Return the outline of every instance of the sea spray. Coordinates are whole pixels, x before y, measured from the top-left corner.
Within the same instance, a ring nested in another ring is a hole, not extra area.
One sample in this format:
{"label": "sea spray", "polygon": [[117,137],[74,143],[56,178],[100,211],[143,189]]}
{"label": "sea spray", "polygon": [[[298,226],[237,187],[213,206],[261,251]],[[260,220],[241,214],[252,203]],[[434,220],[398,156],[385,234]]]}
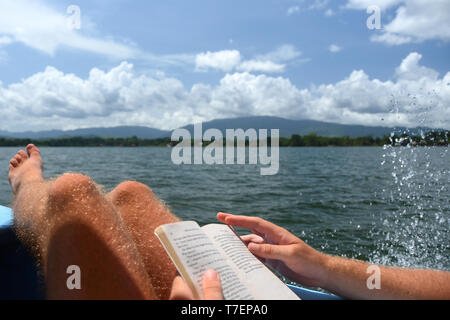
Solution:
{"label": "sea spray", "polygon": [[370,256],[371,262],[408,267],[420,267],[444,269],[450,269],[450,206],[448,201],[450,173],[444,164],[449,161],[448,147],[413,147],[409,145],[405,147],[384,146],[381,165],[384,170],[390,173],[390,179],[382,191],[381,198],[389,205],[385,212],[375,218],[382,221],[375,221],[371,234],[378,239],[377,248]]}

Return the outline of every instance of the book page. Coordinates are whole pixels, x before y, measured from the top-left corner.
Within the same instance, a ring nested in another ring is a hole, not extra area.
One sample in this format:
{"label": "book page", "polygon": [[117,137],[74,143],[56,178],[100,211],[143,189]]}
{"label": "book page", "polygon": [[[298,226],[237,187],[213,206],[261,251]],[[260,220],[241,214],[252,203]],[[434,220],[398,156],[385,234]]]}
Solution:
{"label": "book page", "polygon": [[298,296],[294,293],[270,270],[248,250],[244,243],[240,239],[227,225],[221,224],[208,224],[202,228],[232,265],[234,269],[239,270],[241,278],[245,280],[245,284],[250,291],[255,297],[255,299],[268,299],[272,300],[281,299],[286,300],[293,299],[298,300]]}
{"label": "book page", "polygon": [[188,221],[160,226],[154,231],[160,239],[180,273],[191,288],[195,292],[196,298],[202,298],[201,282],[204,272],[209,269],[213,269],[217,271],[222,279],[222,283],[224,298],[228,300],[248,300],[254,298],[245,286],[236,272],[229,264],[205,233],[196,222]]}

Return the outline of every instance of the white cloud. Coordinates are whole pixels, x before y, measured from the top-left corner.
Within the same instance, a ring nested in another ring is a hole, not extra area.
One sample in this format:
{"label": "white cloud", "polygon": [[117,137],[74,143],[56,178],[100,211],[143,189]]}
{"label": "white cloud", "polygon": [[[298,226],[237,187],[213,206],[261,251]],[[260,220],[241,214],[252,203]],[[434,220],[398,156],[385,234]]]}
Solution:
{"label": "white cloud", "polygon": [[241,56],[239,50],[221,50],[223,51],[201,53],[196,56],[196,71],[206,71],[211,68],[214,69],[218,69],[227,72],[231,71],[239,65],[241,61]]}
{"label": "white cloud", "polygon": [[0,36],[0,46],[8,45],[9,44],[13,42],[13,41],[10,37],[4,36]]}
{"label": "white cloud", "polygon": [[263,60],[273,61],[279,63],[290,61],[295,59],[301,56],[302,54],[301,52],[296,49],[293,45],[286,44],[279,47],[273,51],[263,55],[260,55],[256,56],[257,61],[258,60]]}
{"label": "white cloud", "polygon": [[275,73],[284,72],[285,70],[285,65],[281,64],[278,64],[271,61],[270,61],[249,60],[241,63],[237,68],[237,70],[242,71],[252,72],[257,71],[255,72]]}
{"label": "white cloud", "polygon": [[329,1],[327,0],[315,0],[310,4],[309,9],[312,10],[322,10],[326,8],[328,4]]}
{"label": "white cloud", "polygon": [[441,77],[435,70],[420,65],[421,54],[411,53],[404,59],[396,70],[394,79],[385,81],[370,78],[363,70],[355,70],[346,78],[333,84],[324,84],[303,89],[298,88],[285,77],[273,77],[263,74],[256,75],[245,72],[227,73],[216,86],[198,83],[187,89],[179,79],[168,78],[161,74],[156,78],[137,73],[131,64],[125,62],[107,72],[94,68],[86,79],[62,72],[52,67],[14,84],[4,87],[0,83],[0,109],[2,113],[0,128],[15,131],[122,125],[142,125],[165,129],[175,128],[192,122],[248,115],[272,115],[295,119],[311,119],[350,124],[402,126],[423,125],[450,128],[450,72]]}
{"label": "white cloud", "polygon": [[343,48],[335,44],[331,44],[328,49],[329,49],[330,52],[335,53],[340,52],[342,49]]}
{"label": "white cloud", "polygon": [[[382,42],[391,45],[400,45],[405,43],[418,42],[422,42],[428,40],[437,40],[450,41],[450,1],[446,0],[435,0],[431,1],[427,0],[380,0],[376,1],[372,0],[349,0],[346,5],[346,8],[364,10],[371,5],[378,5],[383,11],[382,16],[383,30],[380,34],[372,36],[371,40],[375,42]],[[386,23],[386,12],[389,10],[395,10],[395,16],[391,21]]]}
{"label": "white cloud", "polygon": [[294,47],[294,46],[286,44],[281,46],[274,50],[266,54],[261,55],[257,55],[253,58],[245,61],[238,50],[225,50],[213,52],[209,52],[197,54],[195,59],[196,63],[195,71],[206,71],[210,69],[220,70],[225,72],[229,72],[233,70],[241,71],[254,72],[277,73],[284,72],[287,63],[293,62],[303,54]]}
{"label": "white cloud", "polygon": [[324,13],[325,16],[330,17],[336,14],[334,12],[332,9],[327,9]]}
{"label": "white cloud", "polygon": [[311,0],[307,1],[303,0],[297,0],[297,2],[301,2],[302,6],[296,5],[289,7],[286,12],[286,15],[289,16],[296,14],[303,10],[303,11],[308,10],[317,10],[321,11],[325,10],[324,15],[329,17],[335,14],[333,10],[330,8],[327,9],[329,2],[329,0]]}
{"label": "white cloud", "polygon": [[87,36],[69,28],[68,23],[68,17],[65,12],[59,12],[45,5],[41,1],[33,0],[2,0],[0,3],[0,34],[11,40],[9,43],[16,42],[20,42],[35,49],[46,53],[53,56],[57,49],[61,47],[67,47],[77,49],[121,59],[126,59],[135,57],[138,53],[136,49],[127,45],[121,44],[111,40],[105,40]]}
{"label": "white cloud", "polygon": [[291,6],[293,7],[289,7],[286,14],[289,16],[299,12],[300,11],[300,7],[298,6]]}
{"label": "white cloud", "polygon": [[371,37],[371,41],[384,43],[390,45],[400,45],[412,42],[413,40],[411,37],[398,35],[396,34],[386,32],[378,35],[374,35]]}
{"label": "white cloud", "polygon": [[423,66],[419,65],[422,55],[416,52],[412,52],[402,62],[400,66],[396,70],[396,75],[398,79],[404,80],[419,81],[420,79],[427,78],[435,81],[438,79],[439,73],[433,69]]}
{"label": "white cloud", "polygon": [[350,9],[357,9],[366,10],[369,6],[373,6],[374,5],[379,7],[380,9],[385,10],[402,2],[404,1],[402,0],[348,0],[346,7]]}
{"label": "white cloud", "polygon": [[[163,78],[157,80],[147,76],[137,74],[131,64],[125,62],[107,72],[95,68],[90,71],[88,79],[82,79],[72,74],[65,74],[52,67],[47,67],[45,71],[35,74],[19,83],[13,84],[5,88],[0,87],[0,108],[4,116],[0,123],[1,128],[8,128],[16,131],[20,128],[40,129],[49,127],[70,128],[82,126],[88,126],[126,124],[144,124],[159,127],[167,127],[183,121],[188,121],[192,119],[189,102],[189,96],[181,82],[175,79]],[[13,124],[12,129],[7,123]]]}
{"label": "white cloud", "polygon": [[195,56],[190,54],[156,55],[140,50],[137,46],[129,41],[121,43],[115,40],[110,36],[91,36],[90,33],[98,34],[100,33],[81,9],[81,28],[77,30],[70,27],[68,22],[69,14],[64,10],[58,11],[45,4],[42,0],[1,0],[0,5],[0,46],[5,46],[17,42],[52,56],[59,50],[63,48],[75,49],[100,55],[119,60],[128,59],[138,59],[149,62],[155,65],[178,65],[193,64]]}

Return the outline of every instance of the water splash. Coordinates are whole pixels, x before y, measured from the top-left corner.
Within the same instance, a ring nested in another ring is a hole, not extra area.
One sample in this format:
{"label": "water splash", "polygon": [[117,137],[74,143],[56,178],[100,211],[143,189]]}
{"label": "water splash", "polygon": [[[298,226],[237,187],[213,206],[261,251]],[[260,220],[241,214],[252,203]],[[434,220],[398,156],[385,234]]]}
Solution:
{"label": "water splash", "polygon": [[375,219],[371,235],[379,240],[376,246],[376,250],[370,255],[370,259],[376,263],[409,267],[419,267],[445,269],[450,269],[450,202],[448,198],[449,191],[450,173],[445,165],[450,160],[447,148],[413,147],[409,145],[405,147],[384,146],[381,165],[384,170],[390,173],[390,180],[387,181],[382,193],[382,198],[388,207],[378,218],[382,220]]}

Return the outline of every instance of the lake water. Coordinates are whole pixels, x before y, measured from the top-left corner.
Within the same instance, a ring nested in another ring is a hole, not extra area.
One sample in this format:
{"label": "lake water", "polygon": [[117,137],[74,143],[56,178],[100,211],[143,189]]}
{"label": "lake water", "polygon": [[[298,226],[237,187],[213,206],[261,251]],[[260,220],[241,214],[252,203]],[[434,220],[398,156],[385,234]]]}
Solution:
{"label": "lake water", "polygon": [[[254,165],[172,165],[170,148],[42,148],[46,177],[54,177],[65,172],[79,172],[90,176],[108,190],[124,180],[136,180],[147,184],[180,218],[196,220],[201,224],[215,222],[215,216],[218,211],[257,216],[267,219],[286,228],[314,247],[327,253],[393,265],[450,269],[450,155],[447,148],[280,148],[280,169],[278,175],[261,177],[259,167]],[[7,180],[9,159],[15,154],[18,148],[0,148],[0,204],[9,205],[12,195]]]}

